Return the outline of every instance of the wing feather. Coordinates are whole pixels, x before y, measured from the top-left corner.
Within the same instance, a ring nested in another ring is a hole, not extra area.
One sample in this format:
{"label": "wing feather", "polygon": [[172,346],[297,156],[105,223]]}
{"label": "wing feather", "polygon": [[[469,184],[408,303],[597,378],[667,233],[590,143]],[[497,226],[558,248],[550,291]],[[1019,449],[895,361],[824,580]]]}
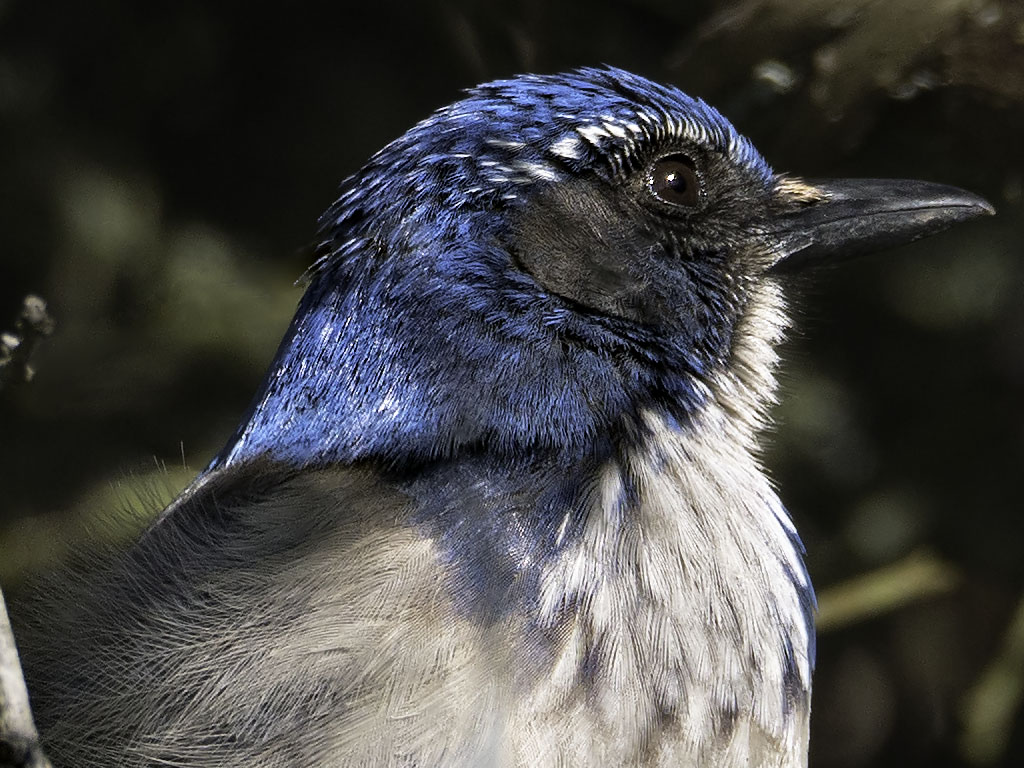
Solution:
{"label": "wing feather", "polygon": [[79,766],[465,766],[485,765],[499,725],[493,718],[500,663],[479,625],[455,611],[447,577],[432,541],[408,523],[414,502],[370,472],[350,469],[295,473],[260,462],[227,469],[208,478],[126,552],[86,571],[72,570],[35,591],[33,617],[23,628],[26,671],[46,746],[59,764]]}

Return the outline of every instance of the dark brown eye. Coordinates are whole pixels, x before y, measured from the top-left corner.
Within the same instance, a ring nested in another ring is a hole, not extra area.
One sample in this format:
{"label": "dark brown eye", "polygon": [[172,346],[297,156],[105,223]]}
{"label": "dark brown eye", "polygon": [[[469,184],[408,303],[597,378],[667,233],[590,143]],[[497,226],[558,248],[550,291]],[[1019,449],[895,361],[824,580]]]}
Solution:
{"label": "dark brown eye", "polygon": [[656,161],[652,166],[649,178],[649,187],[652,193],[662,201],[675,206],[693,207],[697,205],[699,198],[699,182],[694,163],[686,156],[677,154],[664,157]]}

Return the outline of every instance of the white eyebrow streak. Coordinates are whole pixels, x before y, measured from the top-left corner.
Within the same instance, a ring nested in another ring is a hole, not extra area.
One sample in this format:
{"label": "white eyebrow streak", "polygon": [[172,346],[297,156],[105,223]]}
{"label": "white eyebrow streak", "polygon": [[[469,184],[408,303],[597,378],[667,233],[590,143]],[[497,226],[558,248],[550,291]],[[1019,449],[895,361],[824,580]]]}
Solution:
{"label": "white eyebrow streak", "polygon": [[604,122],[603,125],[604,130],[609,134],[619,138],[626,138],[626,131],[619,125],[613,122]]}
{"label": "white eyebrow streak", "polygon": [[515,141],[493,138],[486,138],[483,143],[499,148],[504,148],[516,150],[524,148],[525,144],[519,141]]}
{"label": "white eyebrow streak", "polygon": [[577,133],[590,143],[596,146],[600,144],[602,139],[608,136],[607,132],[600,125],[593,125],[582,127],[577,129]]}
{"label": "white eyebrow streak", "polygon": [[517,165],[516,169],[536,180],[549,181],[556,181],[559,177],[557,173],[548,165],[541,163],[533,163],[525,162]]}
{"label": "white eyebrow streak", "polygon": [[549,151],[555,155],[567,159],[576,160],[581,158],[582,148],[579,140],[576,136],[570,135],[566,135],[560,139],[551,146]]}

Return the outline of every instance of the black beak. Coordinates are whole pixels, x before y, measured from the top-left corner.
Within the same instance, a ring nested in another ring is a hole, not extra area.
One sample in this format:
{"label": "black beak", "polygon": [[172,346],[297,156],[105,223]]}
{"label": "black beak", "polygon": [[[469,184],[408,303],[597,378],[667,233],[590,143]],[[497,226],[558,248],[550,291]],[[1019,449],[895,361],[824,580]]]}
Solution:
{"label": "black beak", "polygon": [[994,208],[981,197],[951,186],[911,180],[843,179],[799,182],[805,197],[799,208],[779,214],[772,235],[781,248],[781,255],[771,269],[777,272],[795,271],[810,265],[843,259],[904,244],[941,231],[959,222],[994,213]]}

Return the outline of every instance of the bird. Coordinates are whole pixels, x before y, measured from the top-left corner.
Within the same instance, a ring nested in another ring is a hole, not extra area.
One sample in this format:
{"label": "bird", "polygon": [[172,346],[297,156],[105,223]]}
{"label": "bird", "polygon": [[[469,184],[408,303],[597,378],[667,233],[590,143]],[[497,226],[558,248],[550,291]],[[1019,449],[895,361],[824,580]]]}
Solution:
{"label": "bird", "polygon": [[774,171],[750,141],[705,101],[608,65],[494,81],[471,89],[380,150],[344,183],[320,222],[314,256],[296,313],[243,420],[217,456],[130,546],[48,582],[18,637],[43,742],[56,764],[71,766],[353,766],[416,767],[695,766],[777,768],[807,765],[816,601],[798,534],[762,462],[761,445],[776,395],[777,347],[790,325],[790,284],[816,266],[899,245],[994,211],[983,198],[948,185],[910,180],[806,179]]}

